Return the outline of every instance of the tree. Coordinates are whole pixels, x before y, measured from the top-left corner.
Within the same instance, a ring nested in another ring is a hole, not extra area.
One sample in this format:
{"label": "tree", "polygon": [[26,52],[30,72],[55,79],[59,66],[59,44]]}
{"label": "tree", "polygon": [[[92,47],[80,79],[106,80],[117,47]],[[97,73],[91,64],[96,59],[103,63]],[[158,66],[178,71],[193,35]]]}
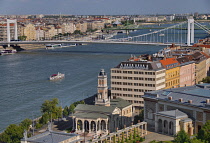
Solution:
{"label": "tree", "polygon": [[43,114],[49,114],[47,115],[51,118],[49,119],[55,119],[61,117],[62,113],[62,108],[63,107],[59,106],[58,105],[59,102],[57,98],[54,98],[50,101],[51,100],[47,100],[42,104],[41,109],[40,109]]}
{"label": "tree", "polygon": [[69,110],[68,106],[65,106],[63,112],[63,116],[65,116],[65,117],[69,115]]}
{"label": "tree", "polygon": [[26,40],[27,36],[18,36],[18,39],[24,41]]}
{"label": "tree", "polygon": [[189,143],[190,142],[190,138],[188,134],[183,130],[180,131],[175,135],[174,140],[176,143]]}
{"label": "tree", "polygon": [[72,113],[74,113],[75,105],[73,104],[71,104],[69,108],[69,112]]}
{"label": "tree", "polygon": [[9,125],[6,129],[0,136],[0,142],[7,143],[20,143],[20,141],[23,137],[23,132],[24,132],[23,128],[17,125],[14,124],[10,124],[12,125]]}
{"label": "tree", "polygon": [[138,122],[138,120],[143,121],[144,119],[144,110],[141,110],[139,114],[139,115],[134,116],[134,124],[137,124]]}
{"label": "tree", "polygon": [[198,133],[197,136],[197,138],[203,141],[210,141],[210,120],[208,120]]}
{"label": "tree", "polygon": [[210,83],[210,76],[208,76],[201,81],[205,83]]}
{"label": "tree", "polygon": [[192,139],[191,139],[190,143],[207,143],[205,142],[204,142],[196,138]]}
{"label": "tree", "polygon": [[20,125],[23,129],[24,130],[29,130],[30,125],[32,124],[32,120],[27,118],[23,120],[20,124]]}
{"label": "tree", "polygon": [[39,118],[39,123],[42,124],[47,124],[50,119],[50,117],[48,113],[44,113],[40,119]]}

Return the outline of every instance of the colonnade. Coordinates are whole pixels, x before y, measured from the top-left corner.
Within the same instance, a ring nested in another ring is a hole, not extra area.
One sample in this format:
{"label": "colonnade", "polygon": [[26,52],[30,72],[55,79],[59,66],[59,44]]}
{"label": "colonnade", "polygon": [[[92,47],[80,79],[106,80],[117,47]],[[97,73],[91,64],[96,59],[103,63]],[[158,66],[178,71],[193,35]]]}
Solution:
{"label": "colonnade", "polygon": [[155,131],[163,134],[172,135],[176,134],[176,130],[175,132],[176,127],[176,123],[174,123],[171,121],[169,121],[165,119],[166,120],[162,119],[158,119],[155,124],[156,124],[155,129],[157,130]]}
{"label": "colonnade", "polygon": [[126,136],[127,139],[132,132],[133,134],[135,129],[136,134],[140,135],[140,137],[142,137],[146,135],[147,135],[147,122],[141,122],[139,123],[138,123],[135,125],[130,126],[121,130],[116,130],[118,131],[108,134],[110,135],[101,136],[100,138],[94,139],[91,141],[90,142],[104,143],[108,141],[109,142],[113,142],[114,138],[118,137],[118,138],[122,136],[122,135]]}
{"label": "colonnade", "polygon": [[[75,130],[75,132],[79,131],[83,132],[87,132],[91,133],[92,132],[96,133],[100,131],[102,131],[108,133],[109,127],[108,119],[99,119],[95,120],[89,119],[80,119],[76,118],[74,119],[73,117],[73,125],[76,125],[74,126],[73,126]],[[75,119],[75,124],[74,122]]]}

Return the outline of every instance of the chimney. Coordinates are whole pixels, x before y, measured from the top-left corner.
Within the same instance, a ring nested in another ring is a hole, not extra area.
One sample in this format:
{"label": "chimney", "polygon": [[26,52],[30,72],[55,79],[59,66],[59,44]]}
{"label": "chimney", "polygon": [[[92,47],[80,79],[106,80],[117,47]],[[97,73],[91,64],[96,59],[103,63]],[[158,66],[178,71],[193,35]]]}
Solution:
{"label": "chimney", "polygon": [[210,99],[206,99],[206,103],[209,104],[210,103]]}
{"label": "chimney", "polygon": [[188,103],[192,104],[192,100],[188,100]]}
{"label": "chimney", "polygon": [[183,99],[181,98],[179,98],[179,102],[183,102]]}
{"label": "chimney", "polygon": [[172,96],[170,96],[169,95],[168,100],[172,100]]}

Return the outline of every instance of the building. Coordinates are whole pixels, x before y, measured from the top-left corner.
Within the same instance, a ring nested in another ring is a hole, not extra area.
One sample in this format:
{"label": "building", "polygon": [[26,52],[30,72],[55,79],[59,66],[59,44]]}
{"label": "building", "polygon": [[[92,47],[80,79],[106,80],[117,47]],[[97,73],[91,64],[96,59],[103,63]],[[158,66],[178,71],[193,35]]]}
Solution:
{"label": "building", "polygon": [[155,128],[155,131],[158,132],[171,135],[175,135],[179,130],[183,129],[190,135],[196,134],[200,130],[207,120],[210,120],[210,98],[209,94],[210,88],[210,84],[205,83],[187,87],[174,88],[155,91],[145,93],[143,97],[145,102],[144,107],[144,121],[147,122],[149,127]]}
{"label": "building", "polygon": [[186,86],[190,86],[195,85],[195,63],[194,61],[190,61],[189,59],[185,57],[180,57],[182,58],[177,58],[178,63],[179,61],[180,67],[180,81],[179,86],[181,87]]}
{"label": "building", "polygon": [[[3,21],[3,22],[0,23],[0,41],[7,41],[7,23]],[[10,25],[10,32],[11,40],[15,39],[15,27],[13,26],[16,26],[12,23],[8,24]]]}
{"label": "building", "polygon": [[159,61],[151,61],[143,60],[136,58],[131,58],[130,60],[123,62],[122,62],[117,66],[116,67],[111,69],[111,96],[114,98],[119,97],[132,103],[135,108],[135,113],[138,114],[140,109],[142,109],[144,105],[144,102],[142,97],[144,93],[145,92],[157,90],[165,88],[165,70]]}
{"label": "building", "polygon": [[115,99],[111,99],[108,95],[107,76],[104,70],[102,69],[99,74],[98,77],[98,91],[97,96],[95,100],[95,105],[80,104],[76,106],[75,111],[73,115],[73,129],[74,127],[76,133],[81,134],[85,132],[87,132],[94,135],[107,134],[110,132],[114,132],[125,127],[127,127],[131,125],[133,109],[132,111],[132,104],[124,100],[119,98]]}
{"label": "building", "polygon": [[34,24],[30,24],[32,23],[24,25],[23,25],[20,27],[21,31],[20,29],[21,33],[20,31],[20,36],[26,36],[26,40],[36,40],[36,30]]}
{"label": "building", "polygon": [[180,69],[178,61],[174,58],[165,58],[162,60],[160,60],[160,62],[166,70],[165,73],[165,89],[172,88],[174,88],[179,87],[180,73]]}
{"label": "building", "polygon": [[27,134],[25,133],[24,132],[24,137],[25,138],[21,139],[21,143],[80,143],[82,140],[78,134],[68,133],[64,133],[60,132],[50,131],[49,130],[45,132],[31,137],[29,138],[27,138]]}

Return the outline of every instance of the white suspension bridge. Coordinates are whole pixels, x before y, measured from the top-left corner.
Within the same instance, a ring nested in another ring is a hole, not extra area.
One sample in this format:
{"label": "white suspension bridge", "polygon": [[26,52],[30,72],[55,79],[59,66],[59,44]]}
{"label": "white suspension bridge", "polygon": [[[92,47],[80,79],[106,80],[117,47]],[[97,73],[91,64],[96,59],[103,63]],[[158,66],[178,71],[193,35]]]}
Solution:
{"label": "white suspension bridge", "polygon": [[[128,36],[124,38],[111,38],[103,40],[95,40],[84,38],[80,40],[60,40],[63,38],[55,39],[51,39],[40,41],[41,40],[31,41],[18,41],[17,30],[17,21],[15,20],[7,20],[7,41],[2,41],[1,40],[0,45],[8,45],[8,46],[16,44],[45,44],[62,43],[66,43],[64,44],[71,43],[102,43],[109,44],[107,43],[114,44],[133,44],[164,45],[170,45],[173,43],[179,45],[184,45],[189,46],[195,42],[195,31],[194,33],[195,28],[202,30],[207,34],[210,34],[210,29],[194,20],[193,18],[189,18],[187,21],[179,23],[169,27],[158,30],[157,31],[158,27],[155,31],[149,30],[149,33],[145,33],[140,35],[132,36]],[[14,35],[15,40],[11,42],[10,33],[10,23],[14,23],[15,30]]]}

